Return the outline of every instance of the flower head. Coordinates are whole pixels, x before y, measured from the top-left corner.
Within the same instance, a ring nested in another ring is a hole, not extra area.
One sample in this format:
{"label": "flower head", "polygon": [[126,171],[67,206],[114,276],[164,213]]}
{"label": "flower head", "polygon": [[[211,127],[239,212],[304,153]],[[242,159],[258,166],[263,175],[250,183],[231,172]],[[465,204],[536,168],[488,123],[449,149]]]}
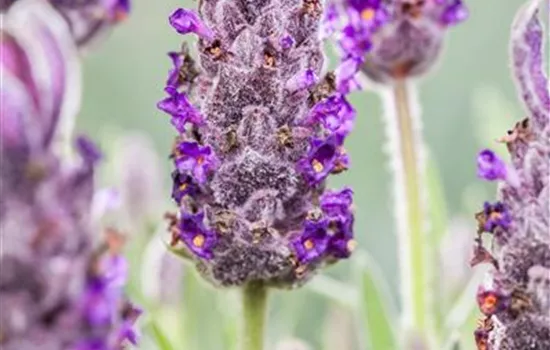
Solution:
{"label": "flower head", "polygon": [[203,121],[203,117],[199,112],[189,101],[184,93],[180,93],[173,89],[173,85],[168,85],[170,96],[164,99],[157,104],[158,108],[171,116],[171,123],[178,131],[183,132],[187,123],[200,125]]}
{"label": "flower head", "polygon": [[[542,66],[541,54],[543,33],[538,18],[538,0],[526,3],[518,13],[512,31],[512,68],[517,81],[517,86],[530,116],[516,125],[504,139],[513,162],[509,166],[489,150],[482,151],[478,158],[478,173],[482,178],[493,181],[501,181],[499,188],[499,202],[484,204],[484,209],[475,215],[478,222],[478,236],[475,240],[473,264],[490,261],[496,269],[488,277],[492,288],[480,288],[477,298],[481,310],[490,320],[491,327],[483,327],[475,333],[478,349],[520,349],[524,348],[543,349],[549,346],[550,320],[548,313],[550,290],[547,277],[550,270],[550,246],[548,239],[550,224],[548,217],[550,182],[550,134],[548,104],[550,97]],[[493,253],[483,246],[481,236],[485,231],[493,234]]]}
{"label": "flower head", "polygon": [[[184,68],[189,55],[171,55],[173,63],[165,90],[169,95],[157,107],[178,119],[178,134],[173,153],[174,167],[172,196],[178,205],[178,214],[169,215],[173,249],[183,249],[198,265],[202,275],[217,286],[236,286],[258,281],[270,286],[288,287],[303,284],[319,267],[350,255],[353,245],[351,190],[345,190],[340,193],[324,191],[326,177],[347,170],[350,161],[344,149],[344,142],[352,127],[355,113],[341,92],[337,90],[334,73],[323,71],[323,56],[319,25],[322,6],[320,1],[304,1],[299,10],[283,0],[273,0],[268,2],[253,1],[237,5],[229,2],[201,1],[197,12],[183,9],[176,10],[170,18],[171,25],[181,34],[196,33],[198,53],[197,66]],[[182,72],[188,77],[190,70],[194,72],[192,79],[181,79]]]}

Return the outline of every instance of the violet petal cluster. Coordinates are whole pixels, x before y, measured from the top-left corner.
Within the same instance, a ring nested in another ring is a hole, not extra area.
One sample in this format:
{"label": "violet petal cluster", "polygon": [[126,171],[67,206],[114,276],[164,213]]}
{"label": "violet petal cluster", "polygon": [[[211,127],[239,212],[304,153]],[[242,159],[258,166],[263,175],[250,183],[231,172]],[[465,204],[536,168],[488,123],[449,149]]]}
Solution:
{"label": "violet petal cluster", "polygon": [[79,98],[79,72],[76,47],[65,22],[47,2],[21,0],[12,6],[3,19],[0,68],[3,75],[1,121],[1,153],[0,240],[2,244],[0,255],[0,347],[7,350],[36,349],[67,350],[94,349],[117,350],[127,343],[136,343],[136,333],[132,325],[140,313],[124,296],[123,290],[127,277],[127,264],[120,252],[122,240],[119,234],[109,229],[104,243],[97,247],[91,215],[91,204],[94,193],[93,179],[95,167],[102,154],[88,138],[80,137],[76,140],[74,160],[62,159],[56,152],[60,141],[57,136],[63,126],[64,118],[74,118],[78,107],[75,103]]}
{"label": "violet petal cluster", "polygon": [[172,249],[182,251],[196,261],[199,270],[206,279],[219,286],[238,286],[252,281],[280,287],[289,287],[303,283],[321,266],[350,256],[355,244],[353,238],[352,190],[325,191],[326,177],[347,170],[350,162],[343,142],[352,128],[355,112],[344,96],[345,91],[337,89],[335,73],[323,71],[324,56],[320,39],[322,4],[316,0],[271,0],[247,2],[204,0],[199,3],[198,11],[177,8],[168,20],[177,33],[197,35],[197,58],[193,58],[185,44],[179,53],[168,53],[172,64],[165,87],[167,97],[158,103],[158,108],[169,115],[178,134],[171,155],[174,164],[172,197],[178,206],[178,215],[169,215]]}
{"label": "violet petal cluster", "polygon": [[331,34],[336,32],[343,59],[349,61],[351,66],[355,66],[368,76],[372,80],[379,83],[390,83],[396,79],[419,76],[427,72],[434,64],[440,53],[447,29],[465,20],[469,13],[461,0],[331,0],[325,19],[326,33]]}
{"label": "violet petal cluster", "polygon": [[[473,265],[484,262],[492,263],[495,268],[487,277],[485,282],[479,289],[477,299],[481,312],[485,315],[474,335],[478,349],[508,350],[517,349],[529,349],[540,350],[550,348],[550,234],[550,98],[547,79],[544,74],[543,53],[543,30],[538,18],[538,1],[530,1],[519,11],[512,31],[511,48],[512,66],[518,89],[528,112],[528,117],[514,126],[501,140],[507,146],[512,163],[508,165],[489,150],[481,151],[478,160],[478,176],[489,181],[499,181],[499,199],[493,203],[485,203],[483,210],[476,214],[478,233],[474,249]],[[491,234],[493,242],[492,254],[482,243],[482,234]]]}

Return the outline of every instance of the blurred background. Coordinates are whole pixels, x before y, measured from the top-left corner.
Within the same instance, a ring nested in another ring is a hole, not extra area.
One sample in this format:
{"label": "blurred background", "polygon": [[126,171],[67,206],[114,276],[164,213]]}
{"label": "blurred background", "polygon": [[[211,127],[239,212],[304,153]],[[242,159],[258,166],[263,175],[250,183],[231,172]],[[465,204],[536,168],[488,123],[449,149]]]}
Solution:
{"label": "blurred background", "polygon": [[[101,174],[101,183],[106,186],[116,186],[127,195],[133,188],[142,190],[143,196],[127,200],[129,206],[140,206],[124,222],[132,237],[128,250],[134,274],[129,290],[146,308],[142,349],[178,349],[203,350],[230,349],[238,312],[238,298],[231,292],[221,295],[196,280],[190,269],[175,260],[167,263],[159,236],[166,225],[158,223],[164,211],[175,209],[170,201],[170,164],[167,157],[174,135],[168,116],[158,111],[154,104],[163,97],[163,86],[170,65],[166,53],[179,48],[182,38],[168,26],[167,17],[175,7],[197,7],[192,1],[157,0],[153,1],[135,1],[131,17],[85,60],[83,108],[76,128],[94,137],[106,153],[107,163]],[[441,323],[466,286],[471,273],[467,263],[476,225],[473,216],[484,200],[494,198],[495,188],[476,179],[475,160],[478,150],[489,146],[504,151],[493,141],[524,116],[508,71],[508,35],[513,16],[523,0],[469,0],[470,20],[449,31],[446,48],[436,71],[419,83],[425,139],[430,153],[430,181],[433,203],[436,210],[433,227],[440,231],[443,259],[437,263],[439,277],[433,287],[446,293]],[[329,178],[331,187],[351,186],[355,190],[356,234],[361,248],[369,253],[387,281],[389,303],[398,308],[398,280],[395,226],[392,211],[391,176],[385,151],[385,135],[379,98],[372,91],[352,94],[351,101],[359,112],[355,128],[346,145],[352,159],[352,168],[342,175]],[[297,337],[308,343],[311,349],[368,349],[362,330],[354,325],[346,298],[352,298],[356,291],[351,272],[352,259],[327,270],[328,279],[302,291],[276,292],[270,314],[270,342],[273,350],[278,342]],[[466,335],[462,349],[474,349],[472,316],[463,328]],[[474,304],[475,291],[467,290],[464,308],[470,310]],[[166,347],[153,345],[152,338],[163,339]],[[143,172],[143,176],[132,176],[132,171]],[[162,270],[162,280],[153,276]],[[340,299],[324,295],[333,293]]]}

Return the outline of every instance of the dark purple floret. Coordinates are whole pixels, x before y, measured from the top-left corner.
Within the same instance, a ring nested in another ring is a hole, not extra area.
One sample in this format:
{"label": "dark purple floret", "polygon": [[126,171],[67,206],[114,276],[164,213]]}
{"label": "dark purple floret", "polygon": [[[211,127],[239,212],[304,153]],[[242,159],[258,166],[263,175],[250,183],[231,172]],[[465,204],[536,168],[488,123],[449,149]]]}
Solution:
{"label": "dark purple floret", "polygon": [[331,235],[328,250],[329,254],[337,258],[345,258],[349,257],[355,248],[356,242],[353,238],[353,229],[354,219],[353,215],[348,214],[343,216],[336,217],[332,217],[329,224],[329,231]]}
{"label": "dark purple floret", "polygon": [[293,243],[297,258],[301,264],[305,264],[322,256],[325,252],[328,246],[329,240],[330,238],[327,231],[328,229],[328,220],[325,219],[316,221],[307,220],[305,223],[303,232],[295,239]]}
{"label": "dark purple floret", "polygon": [[[173,88],[173,85],[169,85],[168,88],[170,96],[161,101],[156,105],[159,109],[172,116],[171,121],[172,125],[180,132],[185,131],[186,124],[189,123],[198,125],[204,122],[203,118],[200,113],[189,101],[184,93],[180,93]],[[170,76],[172,76],[171,72]]]}
{"label": "dark purple floret", "polygon": [[512,222],[512,219],[508,211],[505,206],[502,202],[496,202],[494,205],[488,202],[484,202],[484,212],[486,219],[484,224],[484,228],[485,232],[493,232],[497,229],[507,230],[510,226]]}
{"label": "dark purple floret", "polygon": [[216,234],[214,232],[207,229],[204,224],[204,213],[200,212],[195,214],[182,213],[182,216],[180,220],[179,231],[180,229],[179,238],[187,245],[190,250],[198,256],[204,259],[211,259],[213,256],[213,249],[217,240]]}
{"label": "dark purple floret", "polygon": [[214,34],[199,17],[196,12],[180,8],[179,8],[170,16],[169,21],[171,25],[178,33],[183,34],[194,33],[200,37],[204,39],[209,40],[213,38]]}
{"label": "dark purple floret", "polygon": [[200,184],[207,182],[207,177],[214,169],[216,167],[217,161],[209,146],[202,146],[195,142],[188,142],[184,141],[179,144],[177,150],[175,158],[175,163],[179,173],[191,175],[195,181],[196,181]]}
{"label": "dark purple floret", "polygon": [[199,189],[196,183],[194,182],[192,177],[186,174],[180,174],[177,170],[172,172],[173,188],[172,193],[172,197],[177,204],[181,203],[183,198],[187,196],[191,196],[192,197],[198,194]]}
{"label": "dark purple floret", "polygon": [[320,203],[321,210],[330,217],[348,217],[351,213],[351,207],[353,200],[353,191],[349,188],[345,188],[340,191],[327,191],[321,196]]}
{"label": "dark purple floret", "polygon": [[332,136],[324,140],[320,139],[313,139],[310,144],[310,151],[307,157],[298,163],[298,168],[303,174],[311,185],[315,185],[322,181],[332,172],[339,172],[348,168],[349,163],[349,159],[342,147],[337,136]]}
{"label": "dark purple floret", "polygon": [[353,123],[355,118],[355,112],[344,96],[336,95],[323,100],[313,107],[308,117],[309,123],[322,125],[328,134],[335,134],[343,136],[347,136],[353,127]]}
{"label": "dark purple floret", "polygon": [[481,152],[478,156],[477,162],[478,170],[478,177],[491,181],[500,180],[505,180],[507,176],[507,169],[506,165],[503,160],[498,157],[493,151],[486,149]]}
{"label": "dark purple floret", "polygon": [[290,35],[286,34],[288,35],[284,35],[280,40],[280,45],[282,49],[286,50],[291,48],[295,43],[295,42],[294,38]]}
{"label": "dark purple floret", "polygon": [[[170,71],[165,87],[166,91],[170,93],[174,93],[178,89],[180,80],[180,71],[183,65],[183,59],[182,55],[178,52],[169,52],[168,55],[172,61],[173,67]],[[171,113],[168,110],[167,113]]]}

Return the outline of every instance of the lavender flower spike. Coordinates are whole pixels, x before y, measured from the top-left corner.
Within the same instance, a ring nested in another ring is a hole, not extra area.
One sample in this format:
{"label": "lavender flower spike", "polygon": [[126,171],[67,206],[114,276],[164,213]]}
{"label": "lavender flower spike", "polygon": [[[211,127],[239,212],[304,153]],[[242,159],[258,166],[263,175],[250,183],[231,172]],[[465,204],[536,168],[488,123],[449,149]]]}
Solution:
{"label": "lavender flower spike", "polygon": [[118,350],[127,343],[135,342],[137,336],[132,324],[141,312],[124,298],[123,289],[127,276],[127,264],[121,254],[122,237],[112,229],[106,229],[105,243],[97,246],[91,219],[91,203],[94,191],[93,180],[96,163],[101,159],[101,153],[89,139],[80,136],[76,141],[75,156],[71,161],[58,157],[53,139],[63,125],[60,121],[62,114],[75,114],[76,110],[69,100],[75,98],[69,91],[78,92],[78,79],[69,79],[79,71],[75,60],[76,49],[65,22],[45,1],[21,0],[9,9],[2,19],[6,25],[2,32],[2,49],[1,66],[5,81],[2,87],[3,104],[0,115],[2,123],[2,170],[0,177],[2,192],[0,204],[0,238],[2,245],[0,252],[0,348],[7,350],[27,350],[50,349],[60,350],[91,349]]}
{"label": "lavender flower spike", "polygon": [[172,153],[174,164],[172,196],[178,206],[177,214],[169,215],[173,249],[182,249],[195,260],[199,270],[206,279],[219,286],[257,285],[283,287],[301,285],[326,263],[349,257],[355,245],[353,235],[352,190],[325,191],[326,178],[349,168],[349,159],[342,145],[352,126],[355,113],[343,95],[336,90],[334,74],[322,71],[324,58],[319,37],[321,4],[317,1],[292,2],[280,0],[241,3],[226,1],[200,1],[198,13],[182,9],[174,11],[169,20],[177,33],[197,33],[198,66],[185,48],[179,53],[170,53],[173,65],[165,89],[169,96],[157,106],[171,117],[178,133]]}
{"label": "lavender flower spike", "polygon": [[[478,222],[478,236],[475,243],[478,254],[474,262],[491,262],[496,268],[488,276],[488,284],[480,288],[477,299],[480,309],[485,316],[475,334],[478,349],[529,349],[540,350],[550,348],[550,298],[550,189],[550,125],[548,121],[550,97],[545,77],[541,50],[544,35],[538,17],[539,1],[530,1],[521,8],[517,15],[511,38],[513,72],[517,80],[517,88],[527,108],[528,117],[519,123],[501,140],[507,144],[512,161],[510,168],[517,174],[517,182],[514,186],[505,178],[499,189],[499,201],[493,204],[485,203],[483,210],[476,214]],[[503,180],[496,169],[503,169],[504,163],[492,167],[493,173],[486,168],[489,163],[499,163],[485,161],[479,169],[487,177]],[[492,234],[494,250],[493,255],[482,245],[482,233]]]}
{"label": "lavender flower spike", "polygon": [[361,60],[362,64],[361,71],[374,81],[380,83],[390,83],[396,79],[419,76],[429,71],[440,54],[447,28],[455,25],[465,20],[468,16],[467,10],[461,0],[370,0],[366,1],[352,0],[332,0],[332,5],[335,10],[328,14],[327,24],[330,28],[334,26],[336,15],[340,18],[344,25],[338,32],[338,38],[344,58],[351,57]]}

